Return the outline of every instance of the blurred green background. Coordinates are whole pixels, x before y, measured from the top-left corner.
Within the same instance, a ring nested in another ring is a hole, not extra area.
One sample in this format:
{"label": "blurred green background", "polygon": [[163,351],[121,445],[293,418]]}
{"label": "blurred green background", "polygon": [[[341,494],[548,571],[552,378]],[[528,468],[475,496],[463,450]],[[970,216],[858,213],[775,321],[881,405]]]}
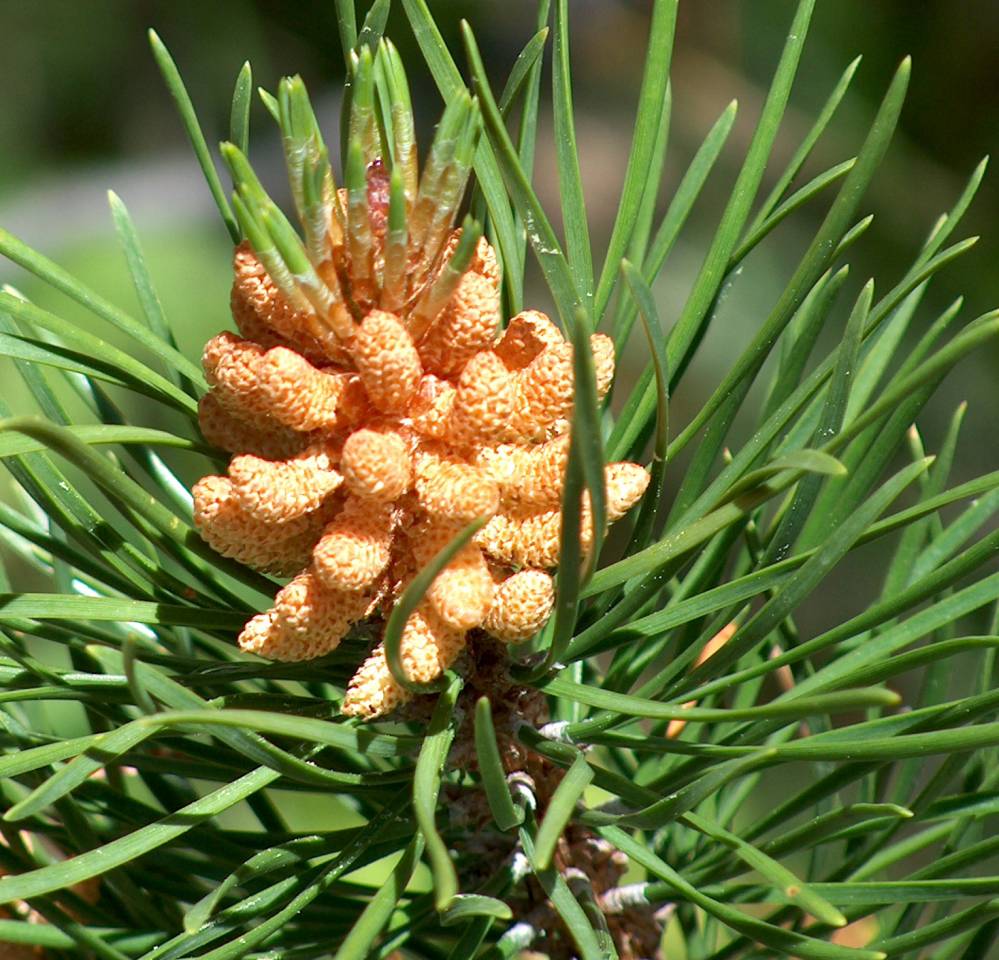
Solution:
{"label": "blurred green background", "polygon": [[[273,89],[280,75],[299,71],[307,81],[326,129],[335,130],[342,65],[332,0],[85,0],[0,0],[0,34],[6,41],[0,64],[0,144],[0,223],[129,310],[137,307],[106,209],[106,190],[113,187],[133,213],[158,290],[184,350],[192,356],[228,319],[229,243],[149,52],[144,30],[155,26],[179,65],[210,141],[225,136],[233,80],[244,58],[252,61],[255,83]],[[999,43],[999,5],[993,0],[877,0],[819,0],[805,54],[769,175],[771,183],[848,62],[859,53],[865,58],[839,113],[815,151],[800,180],[853,155],[897,62],[908,52],[914,56],[914,73],[901,129],[862,210],[876,215],[873,227],[850,254],[852,290],[874,275],[882,293],[902,274],[939,212],[950,206],[977,160],[996,147],[999,94],[994,62]],[[673,123],[661,201],[664,205],[706,130],[732,97],[739,98],[739,117],[719,165],[657,288],[663,319],[671,323],[699,266],[749,139],[794,9],[791,0],[685,0],[681,5],[673,70]],[[616,206],[628,149],[651,0],[570,0],[577,125],[595,249],[602,254]],[[673,404],[673,423],[683,424],[770,309],[825,210],[830,193],[786,222],[752,255]],[[950,378],[919,424],[932,452],[957,402],[972,400],[954,478],[958,481],[995,467],[995,377],[999,356],[985,351]],[[983,233],[983,242],[935,282],[912,329],[915,336],[959,293],[965,294],[967,319],[999,303],[997,221],[999,188],[993,171],[957,236]],[[532,0],[432,0],[431,5],[456,53],[458,20],[470,19],[498,83],[535,26]],[[427,134],[441,104],[398,8],[388,29],[408,64],[418,116]],[[282,162],[273,124],[258,103],[251,122],[252,153],[266,183],[281,198]],[[9,264],[2,264],[0,280],[13,283],[44,306],[93,326],[94,319]],[[559,205],[550,120],[543,108],[536,174],[539,193],[553,215]],[[25,394],[3,365],[3,393],[17,410]],[[622,380],[632,379],[643,344],[622,361]],[[536,279],[529,302],[545,307],[545,292]],[[135,419],[156,426],[160,413],[151,407]],[[844,311],[852,298],[849,287],[841,298]]]}

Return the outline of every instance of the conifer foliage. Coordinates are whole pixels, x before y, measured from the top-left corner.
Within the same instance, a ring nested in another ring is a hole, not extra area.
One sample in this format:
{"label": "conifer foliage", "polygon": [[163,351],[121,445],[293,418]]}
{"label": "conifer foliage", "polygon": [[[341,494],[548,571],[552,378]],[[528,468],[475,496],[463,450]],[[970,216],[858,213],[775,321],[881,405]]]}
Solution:
{"label": "conifer foliage", "polygon": [[[413,104],[402,59],[385,33],[389,0],[375,0],[359,22],[352,0],[336,0],[347,79],[340,130],[321,129],[299,76],[255,95],[249,63],[238,74],[221,159],[232,183],[225,186],[175,63],[155,32],[150,45],[233,244],[232,329],[210,340],[199,363],[179,350],[125,205],[111,193],[111,216],[141,309],[133,316],[3,229],[0,252],[88,311],[93,323],[75,324],[7,287],[0,294],[0,351],[24,381],[34,408],[13,411],[0,397],[0,455],[18,494],[0,505],[2,548],[49,582],[49,592],[18,592],[0,575],[0,956],[160,960],[262,958],[631,958],[985,959],[999,934],[999,694],[997,679],[999,469],[956,485],[949,480],[965,406],[928,456],[918,422],[950,370],[999,335],[999,310],[969,319],[959,300],[934,317],[924,297],[936,274],[976,243],[959,232],[986,165],[920,238],[902,275],[871,279],[854,246],[871,222],[864,204],[902,110],[911,65],[900,64],[853,155],[805,180],[802,173],[845,99],[858,63],[849,64],[783,169],[772,158],[796,74],[805,66],[814,0],[799,0],[752,137],[730,185],[713,170],[735,121],[735,102],[719,116],[675,183],[663,178],[673,100],[668,76],[679,0],[654,0],[630,148],[606,251],[592,246],[575,133],[568,0],[541,0],[514,62],[483,64],[472,25],[462,24],[462,49],[448,49],[426,0],[398,0],[424,59],[406,65],[433,77],[444,105]],[[768,312],[752,318],[752,337],[689,420],[672,414],[670,398],[716,324],[720,299],[768,262],[750,255],[805,205],[825,214]],[[656,284],[702,193],[729,190],[681,309],[670,316],[657,305]],[[834,624],[812,633],[802,616],[830,582],[864,576],[852,552],[874,541],[888,558],[879,583],[844,592]],[[546,211],[531,184],[537,127],[549,67],[561,207]],[[253,167],[252,130],[274,121],[284,148],[293,209],[282,211]],[[615,372],[615,356],[638,340],[648,361],[636,378]],[[441,116],[429,143],[418,145],[413,110]],[[533,262],[546,286],[524,284]]]}

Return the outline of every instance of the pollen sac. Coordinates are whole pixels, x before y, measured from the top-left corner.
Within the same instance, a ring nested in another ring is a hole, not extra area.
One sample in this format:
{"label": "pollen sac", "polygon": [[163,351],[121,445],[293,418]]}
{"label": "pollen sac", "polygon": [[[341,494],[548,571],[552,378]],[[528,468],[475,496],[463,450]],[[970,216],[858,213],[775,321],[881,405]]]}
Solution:
{"label": "pollen sac", "polygon": [[380,500],[394,501],[407,491],[411,483],[412,471],[410,445],[401,433],[394,431],[363,428],[350,435],[344,444],[341,460],[341,467],[347,487],[355,496]]}
{"label": "pollen sac", "polygon": [[517,373],[514,407],[511,427],[517,439],[532,440],[542,439],[548,429],[558,420],[565,417],[571,409],[573,397],[573,376],[572,347],[568,342],[546,347],[522,370]]}
{"label": "pollen sac", "polygon": [[416,683],[426,683],[433,680],[452,664],[464,647],[465,639],[463,631],[448,624],[433,608],[431,604],[424,603],[407,619],[400,642],[400,652],[403,668],[408,679]]}
{"label": "pollen sac", "polygon": [[254,421],[266,416],[295,431],[332,430],[356,413],[357,398],[351,396],[351,381],[357,379],[348,372],[329,372],[318,369],[302,356],[287,347],[277,346],[266,350],[258,344],[224,332],[210,341],[203,354],[203,364],[208,382],[217,392],[220,402],[237,417]]}
{"label": "pollen sac", "polygon": [[594,334],[590,339],[590,345],[593,358],[594,371],[598,397],[602,399],[608,392],[613,382],[615,369],[615,357],[613,340],[605,334]]}
{"label": "pollen sac", "polygon": [[447,435],[450,417],[456,394],[456,387],[448,380],[428,374],[421,379],[417,394],[411,406],[410,417],[413,429],[427,439],[442,439]]}
{"label": "pollen sac", "polygon": [[328,444],[319,443],[297,455],[284,460],[268,460],[252,454],[241,454],[232,458],[228,471],[236,498],[243,509],[254,518],[270,523],[279,523],[293,519],[318,509],[324,502],[342,483],[343,478],[333,465],[333,454]]}
{"label": "pollen sac", "polygon": [[391,506],[379,501],[350,498],[340,513],[325,528],[313,552],[315,573],[323,583],[332,589],[361,590],[370,586],[386,569],[390,561],[393,531],[393,512]]}
{"label": "pollen sac", "polygon": [[218,392],[210,391],[200,399],[198,409],[199,421],[202,433],[209,443],[229,453],[249,453],[269,459],[279,459],[293,456],[308,442],[309,436],[292,431],[265,415],[251,418],[242,418],[229,411],[221,402]]}
{"label": "pollen sac", "polygon": [[257,366],[266,349],[258,343],[243,339],[227,331],[219,334],[207,343],[202,354],[202,364],[209,386],[213,388],[210,395],[218,399],[219,404],[244,420],[257,420],[268,415],[267,403],[261,398]]}
{"label": "pollen sac", "polygon": [[[205,477],[194,486],[194,519],[202,538],[222,555],[290,582],[276,585],[273,605],[250,619],[238,638],[242,649],[279,661],[323,657],[362,621],[368,633],[384,624],[413,579],[473,520],[487,522],[440,570],[403,629],[400,654],[408,681],[428,684],[458,660],[470,631],[484,630],[511,644],[530,637],[544,626],[555,600],[551,571],[559,564],[562,504],[574,394],[572,347],[554,322],[540,311],[523,311],[502,328],[499,262],[473,220],[456,221],[481,124],[476,101],[466,92],[449,99],[424,175],[419,173],[408,107],[360,97],[352,104],[343,183],[338,186],[302,83],[287,79],[281,87],[281,130],[299,229],[269,200],[243,153],[228,143],[222,150],[236,186],[232,207],[245,239],[234,250],[230,307],[238,334],[224,331],[207,343],[202,359],[209,390],[198,404],[205,440],[232,455],[226,475]],[[392,673],[380,644],[358,668],[344,695],[343,713],[364,718],[383,717],[413,695]],[[649,476],[637,463],[607,466],[607,513],[611,521],[623,515],[643,495]],[[609,391],[614,371],[613,342],[599,333],[589,340],[599,395]],[[385,43],[357,69],[387,71],[402,84],[396,53]],[[594,539],[589,504],[581,499],[581,546],[588,551]],[[394,165],[377,155],[389,129],[397,151]]]}
{"label": "pollen sac", "polygon": [[623,517],[644,494],[649,482],[649,475],[646,470],[637,464],[626,462],[607,464],[605,471],[606,493],[606,508],[608,520],[612,522]]}
{"label": "pollen sac", "polygon": [[496,480],[505,505],[551,509],[559,504],[568,460],[570,436],[563,435],[546,442],[528,446],[512,444],[504,444],[494,448],[481,448],[476,461]]}
{"label": "pollen sac", "polygon": [[452,296],[420,343],[419,350],[425,369],[443,376],[452,375],[460,371],[472,355],[493,344],[500,321],[500,298],[498,270],[492,248],[485,239],[480,238],[476,257],[471,268],[464,274]]}
{"label": "pollen sac", "polygon": [[534,310],[527,310],[512,318],[495,347],[495,351],[511,371],[523,370],[545,347],[558,345],[564,343],[564,338],[556,325],[542,312]]}
{"label": "pollen sac", "polygon": [[370,596],[354,591],[329,589],[309,570],[297,576],[278,592],[272,609],[251,619],[240,634],[239,644],[245,650],[283,661],[300,661],[324,655],[335,649],[346,634],[351,624],[363,615],[370,603]]}
{"label": "pollen sac", "polygon": [[499,488],[482,470],[457,458],[428,451],[418,455],[415,487],[419,503],[428,516],[460,523],[467,523],[480,517],[491,517],[499,507]]}
{"label": "pollen sac", "polygon": [[494,590],[494,585],[482,553],[475,545],[469,545],[461,550],[457,556],[449,562],[434,580],[427,594],[442,621],[455,629],[468,630],[482,623],[491,604]]}
{"label": "pollen sac", "polygon": [[515,410],[517,382],[493,351],[481,351],[473,356],[464,367],[457,381],[455,395],[446,429],[453,442],[467,447],[502,440],[508,434],[510,422]]}
{"label": "pollen sac", "polygon": [[521,642],[533,636],[547,622],[554,604],[554,584],[551,575],[544,570],[524,569],[501,580],[495,592],[492,604],[483,624],[484,629],[493,636],[508,643]]}
{"label": "pollen sac", "polygon": [[270,415],[287,426],[298,431],[331,430],[342,424],[346,418],[349,401],[348,394],[352,377],[346,373],[335,373],[319,370],[289,348],[275,347],[266,352],[261,359],[258,370],[258,381],[260,398]]}
{"label": "pollen sac", "polygon": [[241,335],[266,347],[278,345],[290,346],[311,362],[321,362],[325,359],[323,347],[309,331],[307,317],[294,309],[271,279],[266,270],[248,243],[244,241],[235,248],[233,262],[234,279],[230,299],[230,306],[234,321]]}
{"label": "pollen sac", "polygon": [[[407,619],[400,642],[400,657],[407,679],[415,683],[429,683],[453,664],[465,646],[465,633],[448,626],[428,604],[424,603]],[[388,665],[383,645],[379,644],[356,672],[348,687],[342,708],[345,715],[371,719],[384,715],[409,699],[411,695],[393,676]]]}
{"label": "pollen sac", "polygon": [[394,677],[388,665],[383,645],[379,643],[358,669],[349,683],[341,709],[344,715],[371,720],[388,714],[410,699],[410,694]]}
{"label": "pollen sac", "polygon": [[[561,507],[543,509],[521,506],[503,507],[476,535],[475,540],[489,559],[509,565],[528,567],[553,568],[558,564],[562,530]],[[645,492],[650,478],[647,471],[638,464],[624,462],[609,464],[605,469],[606,518],[610,523],[621,518],[635,505]],[[593,537],[593,522],[588,496],[584,495],[580,503],[580,541],[585,553],[591,549]]]}
{"label": "pollen sac", "polygon": [[[500,563],[518,567],[522,566],[552,568],[557,565],[560,547],[561,521],[560,508],[536,512],[514,511],[500,513],[491,519],[475,537],[475,541],[489,558]],[[584,543],[587,547],[589,539],[584,530]]]}
{"label": "pollen sac", "polygon": [[[482,553],[478,546],[469,542],[454,555],[429,586],[426,596],[443,622],[449,626],[464,631],[481,625],[492,601],[494,582]],[[461,524],[427,519],[420,523],[410,535],[411,547],[417,569],[424,567],[461,531]]]}
{"label": "pollen sac", "polygon": [[352,345],[352,353],[361,377],[361,381],[373,405],[383,412],[399,414],[406,412],[416,392],[423,372],[419,355],[406,328],[394,314],[375,309],[365,317]]}
{"label": "pollen sac", "polygon": [[228,477],[208,476],[198,482],[193,490],[195,524],[206,542],[219,553],[259,571],[288,576],[307,563],[314,543],[323,527],[323,519],[319,512],[308,514],[283,522],[269,522],[255,517],[244,509],[236,496],[232,481]]}

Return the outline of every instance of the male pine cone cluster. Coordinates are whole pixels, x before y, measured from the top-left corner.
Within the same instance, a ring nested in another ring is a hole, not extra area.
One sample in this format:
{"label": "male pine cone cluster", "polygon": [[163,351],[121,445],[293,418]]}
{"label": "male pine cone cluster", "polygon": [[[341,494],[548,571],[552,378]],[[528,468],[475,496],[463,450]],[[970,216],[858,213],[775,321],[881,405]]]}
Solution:
{"label": "male pine cone cluster", "polygon": [[[203,363],[210,390],[200,402],[200,421],[206,440],[233,454],[226,476],[205,476],[194,488],[195,522],[204,539],[222,554],[263,572],[292,577],[267,611],[251,618],[238,638],[242,649],[288,662],[319,657],[334,649],[355,622],[376,617],[383,621],[415,575],[474,518],[489,520],[440,572],[403,628],[400,651],[403,669],[414,684],[431,681],[452,664],[476,627],[506,642],[525,641],[545,624],[554,603],[551,569],[558,563],[560,512],[573,393],[572,348],[544,313],[520,313],[501,331],[499,271],[493,249],[470,223],[453,230],[455,175],[467,174],[477,115],[469,97],[458,120],[446,113],[422,178],[417,183],[414,153],[404,164],[398,126],[391,177],[357,113],[365,77],[356,78],[346,189],[335,190],[315,123],[303,124],[301,81],[282,83],[281,121],[286,143],[305,128],[304,167],[288,162],[307,242],[294,238],[234,147],[226,151],[238,184],[233,203],[247,239],[235,250],[231,308],[240,336],[221,332],[204,349]],[[393,676],[380,643],[354,674],[342,704],[344,714],[372,718],[387,714],[411,695]],[[619,518],[643,495],[648,473],[638,464],[618,463],[606,467],[608,519]],[[599,333],[590,339],[599,392],[604,395],[613,378],[613,342]],[[440,158],[441,127],[459,128],[458,148]],[[593,536],[587,503],[582,502],[584,548]],[[395,51],[379,50],[391,68]]]}

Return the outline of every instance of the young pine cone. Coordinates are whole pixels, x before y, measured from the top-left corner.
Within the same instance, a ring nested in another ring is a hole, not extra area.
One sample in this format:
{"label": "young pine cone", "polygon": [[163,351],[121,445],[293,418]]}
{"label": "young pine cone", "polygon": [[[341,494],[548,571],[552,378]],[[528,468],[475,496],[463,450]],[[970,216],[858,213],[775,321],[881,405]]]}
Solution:
{"label": "young pine cone", "polygon": [[[304,244],[265,196],[241,153],[225,150],[238,186],[233,204],[248,239],[236,247],[231,305],[240,336],[223,332],[208,343],[202,360],[211,389],[200,405],[205,437],[233,454],[226,477],[205,477],[194,487],[195,519],[201,534],[219,552],[260,570],[295,577],[277,595],[273,608],[250,619],[238,640],[243,648],[277,660],[307,660],[333,651],[355,622],[388,612],[415,574],[471,520],[486,517],[487,524],[442,570],[404,628],[401,660],[413,682],[431,681],[457,659],[469,631],[480,627],[505,642],[525,641],[544,625],[554,604],[551,568],[556,566],[573,388],[572,348],[549,318],[536,311],[521,313],[500,331],[500,271],[493,249],[471,224],[453,230],[454,178],[464,184],[478,122],[474,101],[467,97],[449,105],[440,129],[463,130],[449,156],[433,144],[437,177],[417,180],[396,133],[397,163],[390,177],[378,156],[363,156],[360,137],[348,150],[347,189],[335,190],[328,167],[295,167],[313,190],[293,186],[306,232]],[[371,718],[386,714],[411,696],[395,679],[379,646],[354,674],[343,703],[344,714]],[[606,475],[609,517],[622,516],[644,493],[648,474],[637,464],[611,464]],[[590,340],[601,396],[613,378],[613,344],[599,333]],[[300,81],[289,80],[281,94],[308,106]],[[585,546],[593,536],[587,503],[582,503]],[[443,154],[453,176],[439,174]],[[355,83],[366,83],[363,62]]]}

